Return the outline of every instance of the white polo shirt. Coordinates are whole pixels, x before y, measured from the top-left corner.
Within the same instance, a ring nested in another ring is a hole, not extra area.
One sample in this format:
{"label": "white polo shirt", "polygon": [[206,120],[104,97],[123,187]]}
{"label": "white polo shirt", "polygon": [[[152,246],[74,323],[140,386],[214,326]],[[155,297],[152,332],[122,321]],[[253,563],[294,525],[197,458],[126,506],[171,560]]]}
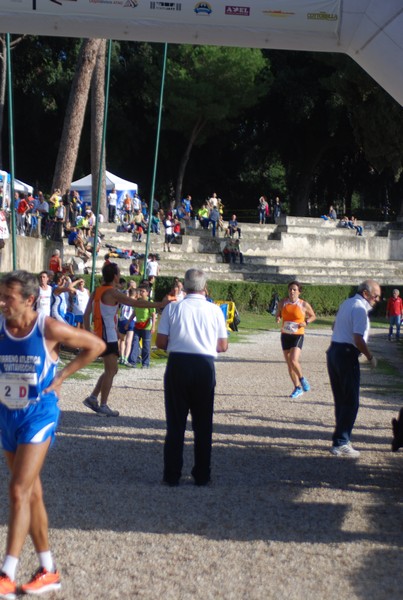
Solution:
{"label": "white polo shirt", "polygon": [[159,321],[158,333],[169,336],[167,352],[174,352],[203,355],[217,357],[217,341],[221,338],[227,338],[227,332],[225,318],[219,306],[207,301],[203,294],[192,293],[187,295],[182,302],[173,302],[165,307]]}
{"label": "white polo shirt", "polygon": [[360,294],[356,294],[355,296],[344,301],[339,308],[336,318],[331,341],[339,343],[345,343],[354,345],[354,334],[360,334],[367,342],[370,326],[368,314],[372,307]]}

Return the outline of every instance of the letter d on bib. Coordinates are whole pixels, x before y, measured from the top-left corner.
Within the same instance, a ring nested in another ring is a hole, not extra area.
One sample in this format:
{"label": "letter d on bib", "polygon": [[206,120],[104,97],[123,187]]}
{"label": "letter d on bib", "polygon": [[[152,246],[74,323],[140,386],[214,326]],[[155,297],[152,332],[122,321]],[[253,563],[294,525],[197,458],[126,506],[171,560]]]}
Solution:
{"label": "letter d on bib", "polygon": [[24,386],[20,386],[19,395],[20,398],[25,398],[27,395],[27,388]]}

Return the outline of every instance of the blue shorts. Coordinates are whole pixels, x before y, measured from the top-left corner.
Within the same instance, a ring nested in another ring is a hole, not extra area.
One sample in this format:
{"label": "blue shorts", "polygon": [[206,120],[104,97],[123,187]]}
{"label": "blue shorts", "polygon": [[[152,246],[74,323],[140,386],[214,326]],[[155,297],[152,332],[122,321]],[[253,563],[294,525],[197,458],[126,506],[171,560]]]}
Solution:
{"label": "blue shorts", "polygon": [[[135,321],[133,320],[129,321],[128,319],[119,319],[118,322],[118,331],[123,335],[124,335],[129,331],[134,331],[135,325]],[[128,327],[126,328],[127,323]]]}
{"label": "blue shorts", "polygon": [[83,323],[83,315],[74,315],[74,319],[76,324],[79,323],[79,324]]}
{"label": "blue shorts", "polygon": [[11,410],[4,405],[0,403],[0,420],[1,442],[4,451],[16,452],[18,446],[22,444],[27,444],[42,443],[50,437],[53,445],[60,412],[57,400],[51,400],[42,400],[23,409]]}

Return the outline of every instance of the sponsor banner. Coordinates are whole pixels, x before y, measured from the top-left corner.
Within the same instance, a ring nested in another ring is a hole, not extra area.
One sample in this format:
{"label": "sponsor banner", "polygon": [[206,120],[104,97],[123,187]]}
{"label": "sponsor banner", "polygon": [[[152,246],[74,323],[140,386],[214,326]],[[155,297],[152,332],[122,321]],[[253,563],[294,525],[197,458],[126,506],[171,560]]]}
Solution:
{"label": "sponsor banner", "polygon": [[[176,26],[196,26],[208,22],[209,26],[254,28],[258,30],[281,30],[337,34],[340,18],[340,0],[240,0],[235,3],[226,3],[222,0],[197,1],[191,0],[176,2],[161,0],[0,0],[0,19],[13,15],[13,19],[21,18],[21,23],[30,14],[31,20],[32,34],[38,33],[35,29],[35,19],[39,20],[43,17],[54,17],[62,35],[74,35],[74,31],[63,30],[64,18],[67,27],[72,28],[71,20],[82,18],[89,23],[88,37],[92,37],[90,22],[94,23],[94,37],[99,35],[100,28],[105,29],[104,36],[108,38],[108,27],[105,18],[119,22],[124,21],[129,25],[133,22],[157,21],[159,27],[174,22]],[[49,31],[50,35],[55,35],[55,31]]]}

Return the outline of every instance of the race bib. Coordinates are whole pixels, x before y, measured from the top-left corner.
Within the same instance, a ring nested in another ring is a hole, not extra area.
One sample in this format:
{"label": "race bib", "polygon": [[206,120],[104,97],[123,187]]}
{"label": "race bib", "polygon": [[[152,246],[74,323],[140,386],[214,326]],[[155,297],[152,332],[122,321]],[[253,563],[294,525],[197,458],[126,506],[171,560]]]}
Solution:
{"label": "race bib", "polygon": [[0,402],[7,406],[10,409],[22,409],[27,407],[32,402],[29,398],[29,386],[37,386],[37,373],[12,374],[8,373],[0,376]]}
{"label": "race bib", "polygon": [[286,333],[292,334],[296,334],[300,326],[300,324],[294,322],[286,321],[285,321],[283,325],[283,331]]}

